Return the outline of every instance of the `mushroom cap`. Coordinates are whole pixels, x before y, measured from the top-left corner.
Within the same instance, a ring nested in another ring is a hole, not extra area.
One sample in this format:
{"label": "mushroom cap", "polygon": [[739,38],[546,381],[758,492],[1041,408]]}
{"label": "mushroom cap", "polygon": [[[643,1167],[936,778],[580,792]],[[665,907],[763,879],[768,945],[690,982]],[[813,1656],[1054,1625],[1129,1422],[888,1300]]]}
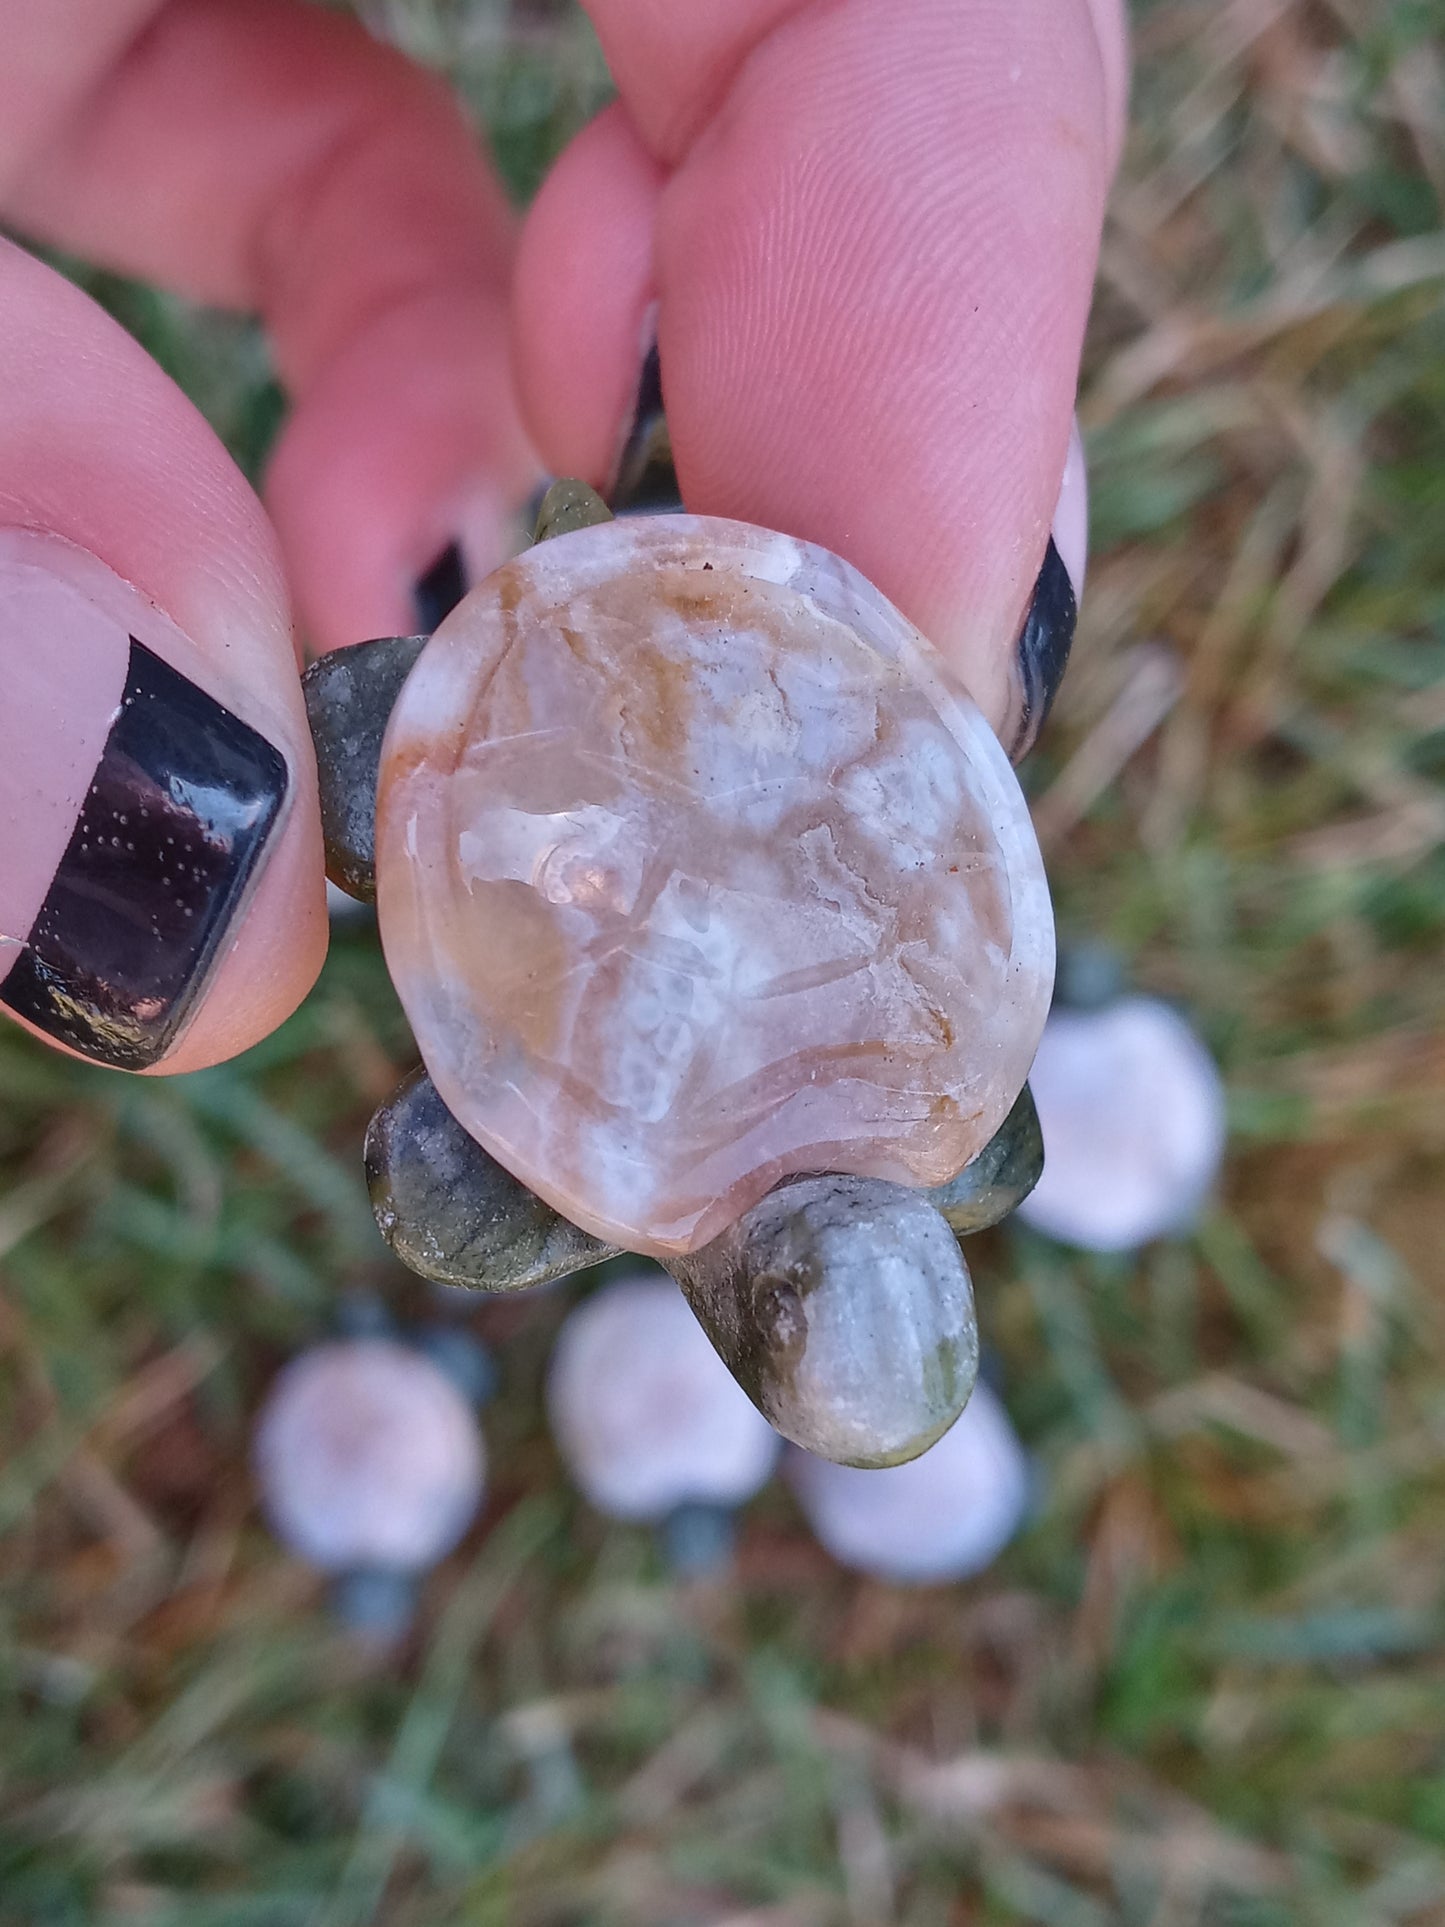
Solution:
{"label": "mushroom cap", "polygon": [[1037,1187],[1019,1207],[1019,1216],[1034,1229],[1068,1244],[1104,1252],[1126,1251],[1188,1226],[1217,1177],[1227,1140],[1223,1082],[1209,1052],[1180,1013],[1158,999],[1137,994],[1093,1010],[1055,1009],[1048,1019],[1030,1077],[1042,1130],[1046,1163]]}
{"label": "mushroom cap", "polygon": [[566,1320],[554,1352],[547,1385],[548,1410],[558,1447],[576,1484],[597,1510],[620,1520],[658,1520],[688,1502],[741,1505],[767,1481],[776,1463],[781,1442],[722,1363],[675,1284],[664,1275],[640,1271],[607,1286],[577,1306]]}
{"label": "mushroom cap", "polygon": [[275,1535],[297,1556],[328,1573],[367,1569],[410,1571],[425,1569],[445,1556],[461,1539],[481,1503],[485,1479],[485,1450],[473,1412],[453,1381],[425,1356],[389,1338],[325,1342],[293,1359],[276,1378],[258,1421],[253,1456],[264,1509]]}
{"label": "mushroom cap", "polygon": [[841,1564],[878,1578],[902,1584],[942,1583],[971,1576],[989,1565],[1018,1530],[1029,1507],[1032,1483],[1028,1458],[999,1399],[980,1381],[958,1420],[936,1444],[911,1463],[879,1469],[842,1466],[795,1449],[788,1455],[787,1478],[818,1540]]}

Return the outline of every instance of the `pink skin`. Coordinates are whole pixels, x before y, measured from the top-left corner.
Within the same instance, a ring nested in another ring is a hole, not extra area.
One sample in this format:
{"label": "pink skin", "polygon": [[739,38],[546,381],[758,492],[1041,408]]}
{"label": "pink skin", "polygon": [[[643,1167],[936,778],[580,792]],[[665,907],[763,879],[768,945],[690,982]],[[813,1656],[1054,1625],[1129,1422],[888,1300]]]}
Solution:
{"label": "pink skin", "polygon": [[[44,898],[70,837],[123,690],[129,654],[127,630],[104,614],[96,621],[94,605],[42,562],[35,550],[58,548],[55,538],[26,531],[0,530],[0,647],[7,667],[7,701],[0,715],[0,823],[25,826],[25,834],[14,837],[0,879],[0,982],[9,970]],[[63,732],[48,737],[36,729],[36,719],[54,707],[56,681],[75,692],[66,705]],[[28,638],[44,635],[44,654],[27,647]]]}
{"label": "pink skin", "polygon": [[[291,649],[288,591],[316,648],[410,628],[409,584],[446,539],[459,536],[476,571],[500,558],[537,465],[605,480],[636,385],[642,317],[656,304],[679,469],[692,507],[783,527],[846,554],[948,651],[995,724],[1008,724],[1012,649],[1056,507],[1061,550],[1077,582],[1083,560],[1065,467],[1074,386],[1106,188],[1120,141],[1127,76],[1120,0],[589,0],[621,97],[566,153],[516,241],[504,200],[448,92],[333,11],[277,0],[0,0],[0,217],[19,230],[206,300],[262,313],[294,405],[267,487],[271,526],[189,404],[114,326],[55,275],[0,247],[0,524],[47,530],[85,548],[168,617],[199,663],[219,664],[251,720],[269,719],[297,777],[294,806],[227,957],[167,1069],[215,1060],[263,1034],[305,994],[324,943],[314,798]],[[36,769],[57,824],[96,719],[85,702],[50,701],[27,670]],[[36,834],[5,837],[0,912],[20,917],[50,847]],[[0,804],[44,817],[7,790]]]}

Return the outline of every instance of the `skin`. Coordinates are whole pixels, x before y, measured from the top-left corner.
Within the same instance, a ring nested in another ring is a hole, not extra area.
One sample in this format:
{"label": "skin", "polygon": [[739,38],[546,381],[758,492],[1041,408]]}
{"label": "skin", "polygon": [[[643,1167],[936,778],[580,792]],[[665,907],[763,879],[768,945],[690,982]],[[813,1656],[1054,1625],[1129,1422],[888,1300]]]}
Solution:
{"label": "skin", "polygon": [[[340,15],[286,0],[0,0],[0,218],[10,230],[264,319],[293,405],[260,506],[187,400],[102,312],[18,247],[0,242],[0,523],[51,530],[97,555],[246,686],[295,754],[298,796],[235,942],[165,1071],[211,1063],[255,1042],[295,1007],[317,972],[326,940],[314,788],[296,684],[297,630],[314,650],[412,628],[409,585],[446,540],[460,537],[475,575],[507,552],[512,514],[540,468],[605,483],[630,413],[646,328],[656,319],[679,476],[692,508],[772,525],[840,550],[952,656],[991,721],[1007,717],[1012,649],[1058,504],[1104,199],[1121,138],[1128,71],[1120,0],[588,0],[621,96],[565,153],[519,232],[449,92]],[[43,718],[62,757],[66,716]]]}

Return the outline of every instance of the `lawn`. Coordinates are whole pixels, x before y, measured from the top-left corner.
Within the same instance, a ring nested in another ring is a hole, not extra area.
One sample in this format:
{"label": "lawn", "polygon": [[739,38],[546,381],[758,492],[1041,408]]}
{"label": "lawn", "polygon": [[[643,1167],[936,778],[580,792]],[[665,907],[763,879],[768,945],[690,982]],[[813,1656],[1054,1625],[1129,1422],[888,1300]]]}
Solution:
{"label": "lawn", "polygon": [[[569,1494],[540,1418],[540,1376],[569,1292],[480,1305],[472,1320],[502,1360],[502,1392],[485,1417],[495,1476],[482,1524],[430,1583],[405,1652],[379,1664],[338,1635],[318,1584],[277,1549],[259,1520],[247,1465],[250,1421],[275,1368],[356,1293],[379,1293],[406,1320],[432,1308],[374,1234],[358,1159],[365,1118],[413,1059],[370,929],[341,933],[318,991],[282,1033],[231,1066],[175,1082],[124,1079],[0,1039],[0,1922],[5,1927],[715,1927],[995,1927],[1364,1927],[1445,1922],[1445,1112],[1445,4],[1438,0],[1161,0],[1138,8],[1134,131],[1105,246],[1081,403],[1092,467],[1094,560],[1074,666],[1028,778],[1065,936],[1115,945],[1134,980],[1189,1006],[1227,1074],[1233,1141],[1222,1195],[1193,1235],[1126,1261],[1083,1258],[1006,1228],[973,1247],[981,1319],[1016,1422],[1041,1467],[1039,1515],[996,1568],[971,1585],[909,1594],[838,1573],[776,1487],[749,1509],[731,1581],[679,1586],[645,1533],[604,1525]],[[566,12],[455,0],[376,0],[367,17],[459,74],[520,196],[606,88],[595,48]],[[278,404],[254,333],[143,288],[85,277],[203,404],[246,466],[260,461]]]}

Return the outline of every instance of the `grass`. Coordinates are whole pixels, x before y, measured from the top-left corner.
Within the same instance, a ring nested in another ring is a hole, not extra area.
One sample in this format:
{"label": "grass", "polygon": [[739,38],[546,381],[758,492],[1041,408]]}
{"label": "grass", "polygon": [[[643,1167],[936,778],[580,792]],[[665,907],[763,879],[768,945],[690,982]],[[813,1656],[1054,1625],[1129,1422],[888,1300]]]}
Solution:
{"label": "grass", "polygon": [[[504,1361],[504,1394],[487,1419],[496,1478],[483,1526],[429,1586],[415,1637],[399,1664],[370,1665],[335,1635],[314,1587],[258,1525],[246,1467],[249,1418],[272,1371],[354,1288],[382,1291],[403,1317],[426,1315],[425,1293],[387,1263],[371,1230],[356,1153],[366,1114],[408,1062],[408,1040],[369,935],[342,936],[317,994],[282,1033],[234,1066],[166,1085],[95,1074],[0,1034],[0,1922],[18,1927],[672,1926],[935,1927],[1358,1927],[1445,1922],[1445,1069],[1441,773],[1445,773],[1445,128],[1441,0],[1161,0],[1139,9],[1135,129],[1106,244],[1082,401],[1093,467],[1095,559],[1075,666],[1030,777],[1065,930],[1116,943],[1138,980],[1192,1005],[1228,1074],[1234,1144],[1222,1200],[1194,1237],[1122,1263],[1076,1258],[1019,1233],[978,1245],[979,1303],[1017,1421],[1046,1473],[1040,1517],[992,1573],[966,1588],[906,1595],[832,1570],[777,1490],[750,1511],[735,1584],[690,1592],[669,1583],[643,1535],[604,1526],[568,1495],[539,1420],[538,1382],[565,1293],[475,1314]],[[520,193],[600,93],[596,53],[566,15],[510,33],[496,5],[395,0],[373,15],[462,73]],[[258,461],[276,411],[254,336],[146,290],[104,281],[100,290],[198,396],[246,463]]]}

